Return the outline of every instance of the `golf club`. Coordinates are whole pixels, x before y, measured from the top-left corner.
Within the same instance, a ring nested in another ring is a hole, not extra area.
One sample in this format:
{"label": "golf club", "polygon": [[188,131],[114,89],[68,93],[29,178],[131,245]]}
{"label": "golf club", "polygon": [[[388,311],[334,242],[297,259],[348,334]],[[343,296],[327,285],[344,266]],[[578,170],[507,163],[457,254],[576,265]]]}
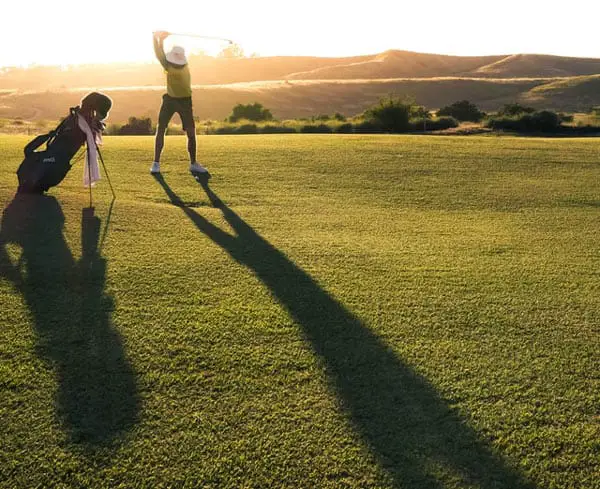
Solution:
{"label": "golf club", "polygon": [[169,35],[175,36],[179,36],[195,38],[207,39],[211,40],[224,41],[229,43],[230,45],[235,43],[233,41],[229,39],[211,36],[207,36],[195,34],[187,33],[177,33],[169,32]]}

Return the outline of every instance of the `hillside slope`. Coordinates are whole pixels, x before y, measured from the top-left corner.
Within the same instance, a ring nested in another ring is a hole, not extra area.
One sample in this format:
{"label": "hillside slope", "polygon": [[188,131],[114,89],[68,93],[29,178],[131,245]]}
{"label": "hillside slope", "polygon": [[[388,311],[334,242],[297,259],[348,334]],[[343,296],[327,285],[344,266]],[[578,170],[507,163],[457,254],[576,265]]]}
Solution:
{"label": "hillside slope", "polygon": [[475,57],[464,57],[417,53],[406,51],[391,50],[380,54],[369,59],[322,67],[309,71],[300,72],[289,75],[287,79],[357,79],[407,77],[435,77],[467,74],[483,66],[497,62],[505,58],[501,56]]}
{"label": "hillside slope", "polygon": [[[351,116],[360,113],[383,97],[391,94],[413,96],[419,104],[434,110],[458,100],[468,99],[487,111],[495,111],[504,103],[523,102],[535,107],[571,111],[587,110],[593,105],[600,105],[600,59],[531,55],[490,56],[480,57],[448,56],[392,50],[377,55],[343,58],[287,57],[242,58],[232,59],[192,56],[190,63],[194,84],[194,100],[197,115],[203,119],[221,119],[227,116],[236,103],[260,102],[267,106],[277,118],[311,117],[318,114],[338,112]],[[83,94],[91,90],[101,90],[110,94],[116,102],[110,119],[120,123],[132,116],[156,116],[164,86],[164,76],[158,63],[152,64],[75,66],[62,69],[55,67],[40,67],[0,70],[0,117],[55,120],[65,114],[69,107],[77,104]]]}
{"label": "hillside slope", "polygon": [[[450,76],[503,78],[585,76],[600,73],[600,59],[534,55],[486,56],[481,57],[451,56],[395,50],[373,55],[341,58],[293,57],[216,58],[205,56],[190,56],[190,66],[193,82],[198,85],[239,83],[243,82],[305,79],[318,80],[404,78],[432,78]],[[38,66],[25,69],[8,68],[0,69],[0,89],[37,90],[51,90],[97,86],[124,87],[160,85],[164,83],[162,68],[155,62],[142,64],[89,65],[61,67],[50,67]]]}
{"label": "hillside slope", "polygon": [[[270,108],[275,117],[281,119],[313,116],[319,114],[340,112],[348,116],[356,115],[378,102],[380,98],[393,94],[412,96],[421,104],[433,110],[461,99],[470,99],[486,111],[495,110],[503,104],[518,100],[533,89],[549,81],[538,79],[518,79],[514,80],[457,78],[457,77],[426,79],[343,80],[329,81],[285,81],[240,84],[194,86],[193,92],[195,112],[200,119],[222,119],[230,114],[234,104],[259,102]],[[66,91],[48,92],[10,92],[0,93],[0,118],[21,117],[27,119],[56,119],[64,115],[70,106],[76,105],[89,88]],[[156,118],[164,89],[160,86],[127,89],[123,88],[116,89],[96,87],[111,96],[115,102],[110,114],[110,122],[122,122],[132,115]],[[543,97],[535,102],[537,106],[545,107]]]}
{"label": "hillside slope", "polygon": [[600,75],[574,77],[556,80],[549,83],[536,86],[526,93],[523,97],[524,102],[533,105],[537,105],[541,103],[559,110],[567,110],[565,111],[578,110],[587,111],[593,106],[600,105]]}
{"label": "hillside slope", "polygon": [[597,74],[600,73],[600,59],[590,58],[580,58],[542,55],[520,54],[515,54],[504,58],[474,70],[472,74],[480,76],[507,77],[568,77]]}

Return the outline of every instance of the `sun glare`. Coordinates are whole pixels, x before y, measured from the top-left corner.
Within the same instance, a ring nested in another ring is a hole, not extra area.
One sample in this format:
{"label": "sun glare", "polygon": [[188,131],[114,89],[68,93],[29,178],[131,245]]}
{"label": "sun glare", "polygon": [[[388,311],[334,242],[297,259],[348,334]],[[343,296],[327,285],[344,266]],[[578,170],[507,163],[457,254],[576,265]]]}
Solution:
{"label": "sun glare", "polygon": [[[232,38],[247,54],[269,55],[346,56],[374,54],[391,49],[397,49],[442,54],[472,55],[529,53],[600,57],[600,51],[594,38],[594,21],[600,9],[593,1],[578,2],[580,8],[542,9],[539,2],[506,1],[492,12],[478,0],[459,0],[451,2],[433,0],[424,4],[405,5],[401,2],[374,0],[366,6],[339,0],[328,1],[304,0],[293,11],[279,1],[269,0],[254,2],[235,0],[220,3],[185,0],[175,3],[152,0],[138,1],[105,0],[101,4],[68,0],[62,0],[60,9],[47,2],[20,2],[12,5],[11,18],[27,19],[27,23],[7,23],[0,32],[0,66],[129,62],[147,62],[153,59],[151,34],[154,29]],[[216,42],[174,38],[169,42],[176,42],[192,52],[215,55],[224,47]],[[33,8],[36,16],[29,15]]]}

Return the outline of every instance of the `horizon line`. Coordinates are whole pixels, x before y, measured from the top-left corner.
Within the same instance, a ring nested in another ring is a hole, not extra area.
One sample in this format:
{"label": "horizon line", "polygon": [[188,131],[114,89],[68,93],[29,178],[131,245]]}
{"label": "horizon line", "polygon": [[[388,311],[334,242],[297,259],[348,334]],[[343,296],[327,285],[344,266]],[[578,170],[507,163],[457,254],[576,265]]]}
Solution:
{"label": "horizon line", "polygon": [[[263,55],[255,53],[245,56],[230,58],[224,58],[217,56],[205,54],[195,54],[192,52],[187,56],[191,57],[203,57],[215,59],[223,59],[227,60],[236,59],[257,59],[280,58],[306,58],[337,59],[366,58],[380,55],[391,52],[411,53],[409,54],[463,58],[509,57],[516,56],[540,56],[562,58],[600,60],[600,56],[596,57],[592,56],[583,56],[543,53],[541,52],[520,52],[505,54],[480,54],[470,55],[451,54],[410,50],[406,49],[392,48],[378,52],[365,54],[358,54],[334,56],[330,56],[306,54],[277,54]],[[55,63],[41,64],[34,62],[30,62],[26,64],[0,64],[0,71],[15,69],[25,70],[35,68],[64,68],[99,66],[124,65],[143,65],[154,64],[155,60],[153,56],[141,60],[99,61],[68,63]]]}

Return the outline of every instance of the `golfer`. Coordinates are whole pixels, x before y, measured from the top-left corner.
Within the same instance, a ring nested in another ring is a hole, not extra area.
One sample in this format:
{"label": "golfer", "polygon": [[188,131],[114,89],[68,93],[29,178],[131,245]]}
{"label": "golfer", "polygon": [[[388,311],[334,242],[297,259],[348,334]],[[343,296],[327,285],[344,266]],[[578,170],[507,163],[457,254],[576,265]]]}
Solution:
{"label": "golfer", "polygon": [[208,173],[207,169],[196,161],[196,145],[195,124],[193,115],[191,81],[190,73],[184,49],[179,46],[173,46],[171,50],[165,54],[163,44],[165,39],[169,36],[168,32],[160,31],[153,33],[153,39],[155,54],[166,72],[167,84],[167,93],[163,97],[158,119],[158,125],[155,138],[155,150],[154,161],[149,172],[154,173],[160,173],[160,158],[164,143],[164,137],[169,123],[174,113],[178,113],[187,136],[187,145],[190,161],[190,173]]}

